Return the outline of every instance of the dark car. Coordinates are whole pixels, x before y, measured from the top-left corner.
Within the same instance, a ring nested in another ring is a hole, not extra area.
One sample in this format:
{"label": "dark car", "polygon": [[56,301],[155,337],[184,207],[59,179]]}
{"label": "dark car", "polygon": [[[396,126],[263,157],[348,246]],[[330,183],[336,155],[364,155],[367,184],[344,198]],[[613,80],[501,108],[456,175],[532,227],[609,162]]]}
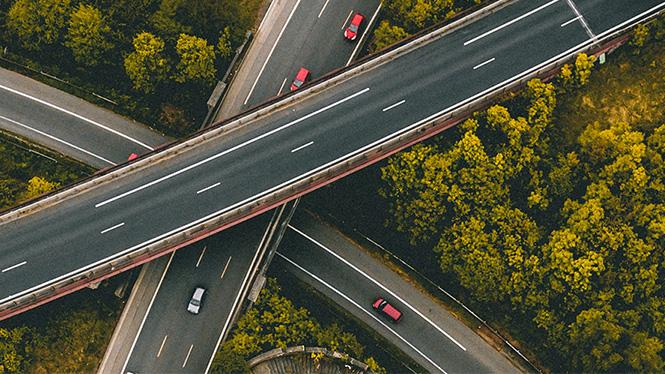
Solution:
{"label": "dark car", "polygon": [[349,26],[345,29],[344,34],[345,38],[352,41],[356,39],[360,28],[365,18],[361,13],[356,13],[351,19]]}
{"label": "dark car", "polygon": [[302,85],[311,79],[311,72],[307,69],[303,67],[301,67],[292,83],[290,88],[292,92],[293,91],[299,89]]}
{"label": "dark car", "polygon": [[377,310],[381,314],[388,318],[393,322],[396,323],[400,321],[402,317],[402,313],[388,302],[385,298],[379,296],[372,305],[373,309]]}

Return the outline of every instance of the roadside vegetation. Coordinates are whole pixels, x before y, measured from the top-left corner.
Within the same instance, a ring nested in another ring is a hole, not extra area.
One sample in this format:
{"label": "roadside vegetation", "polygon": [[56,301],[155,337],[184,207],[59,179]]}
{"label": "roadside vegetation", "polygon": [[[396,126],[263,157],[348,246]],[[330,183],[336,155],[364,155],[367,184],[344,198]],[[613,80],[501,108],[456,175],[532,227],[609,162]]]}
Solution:
{"label": "roadside vegetation", "polygon": [[380,192],[389,205],[389,225],[407,236],[415,251],[434,250],[440,269],[466,290],[476,307],[497,318],[552,371],[617,372],[655,372],[665,369],[665,148],[665,51],[663,43],[665,25],[662,20],[649,29],[639,28],[631,44],[590,77],[594,59],[581,54],[573,66],[566,66],[553,84],[532,80],[524,91],[501,105],[495,105],[429,143],[420,144],[389,159],[380,171],[384,184]]}
{"label": "roadside vegetation", "polygon": [[355,359],[362,360],[370,366],[370,370],[378,373],[385,372],[378,364],[375,359],[364,355],[365,348],[359,343],[357,338],[349,332],[343,331],[338,324],[334,323],[326,326],[322,325],[312,317],[307,309],[295,305],[291,301],[280,294],[280,286],[274,278],[269,278],[257,301],[248,312],[241,316],[229,337],[222,345],[216,355],[211,368],[213,372],[223,373],[238,372],[248,372],[247,360],[261,353],[276,348],[284,348],[301,345],[313,347],[320,347],[346,354]]}
{"label": "roadside vegetation", "polygon": [[117,277],[115,281],[104,281],[98,290],[85,289],[49,303],[48,308],[37,308],[5,321],[0,322],[0,373],[90,373],[95,372],[102,358],[121,310],[121,301],[113,295],[113,289],[118,282]]}
{"label": "roadside vegetation", "polygon": [[93,169],[74,161],[55,154],[45,149],[29,150],[35,147],[15,138],[0,133],[0,210],[4,210],[21,202],[40,195],[60,186],[69,184],[81,177],[92,173]]}
{"label": "roadside vegetation", "polygon": [[482,0],[384,0],[380,18],[369,43],[369,48],[370,52],[375,52],[388,46],[437,23],[443,21],[452,17],[460,11],[468,8],[473,5],[480,4]]}
{"label": "roadside vegetation", "polygon": [[[118,103],[110,108],[154,127],[169,135],[181,136],[198,129],[207,112],[206,101],[218,79],[223,75],[235,51],[254,22],[261,0],[143,0],[92,0],[87,2],[76,0],[14,0],[0,2],[0,45],[6,68],[17,68],[9,60],[69,81],[89,92],[94,92]],[[50,82],[66,90],[73,88],[56,81]],[[96,100],[98,104],[110,105],[102,100]]]}

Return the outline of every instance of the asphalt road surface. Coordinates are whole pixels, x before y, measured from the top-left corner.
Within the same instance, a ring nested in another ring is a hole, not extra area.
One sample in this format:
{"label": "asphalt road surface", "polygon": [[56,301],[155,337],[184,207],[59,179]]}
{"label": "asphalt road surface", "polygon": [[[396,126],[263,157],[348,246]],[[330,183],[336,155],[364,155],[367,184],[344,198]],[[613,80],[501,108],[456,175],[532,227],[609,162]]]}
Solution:
{"label": "asphalt road surface", "polygon": [[[131,348],[124,372],[204,372],[214,353],[221,336],[227,332],[230,324],[228,319],[233,310],[229,301],[236,298],[244,279],[242,275],[247,273],[258,246],[258,240],[263,236],[267,223],[266,219],[257,218],[213,237],[216,245],[205,245],[211,249],[223,243],[225,248],[229,246],[229,241],[235,243],[226,252],[234,266],[229,266],[227,278],[222,284],[217,284],[218,264],[225,259],[209,259],[217,265],[192,269],[193,252],[200,252],[190,247],[176,252],[166,272],[164,282],[160,285],[157,296],[149,309],[144,325],[140,328],[139,336]],[[288,13],[293,15],[290,22],[284,25],[283,32],[270,56],[266,56],[265,65],[259,61],[247,61],[265,66],[264,73],[255,80],[243,81],[236,80],[233,84],[242,85],[248,90],[256,82],[251,99],[247,105],[236,102],[237,112],[274,94],[270,83],[282,83],[272,73],[286,69],[296,61],[306,61],[310,69],[318,71],[330,71],[334,65],[343,66],[348,60],[355,43],[348,43],[342,36],[341,28],[329,29],[330,24],[343,22],[338,19],[352,12],[354,3],[362,3],[362,7],[378,6],[378,1],[347,0],[331,3],[320,1],[301,1]],[[190,296],[193,289],[200,284],[211,285],[215,288],[208,298],[206,312],[196,316],[187,313],[181,304]],[[329,40],[324,46],[316,49],[318,59],[313,58],[311,49],[319,40]],[[282,25],[268,25],[259,32],[277,32],[282,29]],[[305,30],[303,20],[308,20]]]}
{"label": "asphalt road surface", "polygon": [[90,165],[99,168],[109,167],[125,161],[131,153],[143,154],[168,141],[168,139],[143,125],[135,122],[44,84],[4,69],[0,69],[0,129],[11,132]]}
{"label": "asphalt road surface", "polygon": [[255,125],[236,130],[224,139],[206,142],[173,158],[132,173],[48,208],[0,226],[0,283],[0,302],[5,302],[96,263],[102,263],[122,253],[127,253],[230,209],[243,201],[257,197],[278,186],[303,177],[315,170],[402,131],[413,124],[448,108],[526,70],[558,55],[589,39],[587,27],[596,35],[603,33],[608,25],[617,25],[658,5],[665,5],[662,1],[595,0],[578,1],[579,7],[587,11],[580,19],[568,0],[519,1],[420,48],[257,121]]}
{"label": "asphalt road surface", "polygon": [[[271,212],[234,227],[184,250],[174,252],[170,268],[168,268],[138,335],[131,348],[123,372],[146,373],[205,372],[208,364],[213,356],[221,335],[230,327],[230,318],[237,305],[241,300],[237,299],[247,271],[255,256],[260,243],[264,236]],[[206,289],[205,299],[198,315],[193,315],[187,311],[187,306],[195,287],[202,287]],[[177,260],[178,266],[173,266]]]}
{"label": "asphalt road surface", "polygon": [[[248,109],[268,99],[290,90],[290,85],[299,69],[304,67],[311,71],[313,79],[345,66],[349,63],[353,53],[359,45],[359,40],[352,42],[343,38],[343,31],[353,13],[359,12],[366,16],[365,26],[376,11],[379,1],[339,0],[335,1],[317,0],[300,0],[297,4],[286,27],[281,32],[281,36],[273,46],[261,74],[254,79],[253,88],[245,97],[241,109]],[[367,31],[364,27],[361,32]]]}
{"label": "asphalt road surface", "polygon": [[[471,329],[462,323],[432,298],[387,268],[379,261],[369,255],[356,244],[342,235],[333,227],[324,224],[300,209],[294,216],[276,257],[294,270],[296,274],[309,284],[313,284],[321,292],[369,326],[430,372],[466,373],[507,373],[519,371],[509,360],[484,341]],[[403,313],[402,321],[394,325],[371,308],[372,302],[379,296],[387,298],[391,304]]]}

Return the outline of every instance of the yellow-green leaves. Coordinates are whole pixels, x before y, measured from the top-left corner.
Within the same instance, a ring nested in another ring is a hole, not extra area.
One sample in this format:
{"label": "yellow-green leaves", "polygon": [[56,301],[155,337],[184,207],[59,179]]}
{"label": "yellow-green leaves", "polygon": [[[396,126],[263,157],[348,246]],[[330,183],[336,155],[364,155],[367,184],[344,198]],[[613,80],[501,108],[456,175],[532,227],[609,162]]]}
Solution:
{"label": "yellow-green leaves", "polygon": [[214,81],[216,75],[215,58],[215,50],[214,45],[209,45],[205,39],[185,34],[180,34],[176,46],[176,51],[180,58],[177,68],[178,71],[176,75],[175,80],[180,83],[191,81],[195,81],[210,82]]}
{"label": "yellow-green leaves", "polygon": [[148,32],[144,32],[135,36],[133,41],[134,51],[127,55],[124,61],[125,70],[132,82],[135,89],[147,93],[152,92],[158,84],[166,78],[169,70],[168,62],[164,54],[164,49],[165,45],[162,39]]}

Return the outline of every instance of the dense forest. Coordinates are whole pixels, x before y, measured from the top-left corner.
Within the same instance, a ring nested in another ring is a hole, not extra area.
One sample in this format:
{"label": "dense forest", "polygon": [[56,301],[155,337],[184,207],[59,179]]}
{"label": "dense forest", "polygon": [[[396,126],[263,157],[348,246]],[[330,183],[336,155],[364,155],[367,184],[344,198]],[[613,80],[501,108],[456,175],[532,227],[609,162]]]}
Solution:
{"label": "dense forest", "polygon": [[[90,1],[68,0],[14,0],[0,2],[0,46],[3,50],[3,63],[14,70],[18,66],[7,61],[12,61],[69,81],[85,90],[74,92],[80,95],[87,91],[102,95],[117,103],[112,109],[144,122],[170,135],[179,136],[197,129],[206,113],[206,101],[218,79],[222,76],[230,61],[236,48],[242,41],[246,31],[252,27],[261,0],[139,0],[94,0]],[[74,89],[57,81],[48,82],[66,90]],[[88,94],[87,99],[106,105],[110,104]]]}
{"label": "dense forest", "polygon": [[[665,51],[662,44],[665,28],[663,21],[638,28],[630,47],[598,73],[592,73],[594,58],[580,54],[574,65],[565,65],[556,81],[548,83],[533,79],[522,93],[491,107],[433,141],[415,146],[391,158],[381,171],[385,183],[380,192],[389,202],[391,217],[389,225],[406,234],[415,248],[431,247],[438,256],[441,272],[452,275],[482,309],[490,311],[553,371],[634,371],[653,372],[665,369],[665,159]],[[603,74],[593,81],[593,74]]]}

